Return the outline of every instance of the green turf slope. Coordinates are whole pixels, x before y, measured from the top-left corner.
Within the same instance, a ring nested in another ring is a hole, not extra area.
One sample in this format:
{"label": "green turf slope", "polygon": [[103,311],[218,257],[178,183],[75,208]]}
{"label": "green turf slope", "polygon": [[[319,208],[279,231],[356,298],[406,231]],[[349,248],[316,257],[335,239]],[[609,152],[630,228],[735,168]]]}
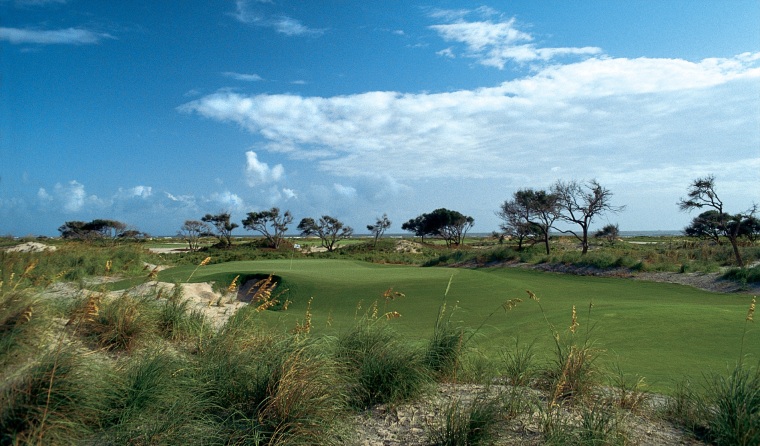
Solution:
{"label": "green turf slope", "polygon": [[[274,274],[281,277],[293,303],[286,312],[266,314],[261,322],[288,330],[303,318],[308,300],[313,297],[312,306],[314,334],[333,334],[348,327],[378,299],[378,314],[397,310],[402,316],[391,321],[397,330],[413,339],[424,339],[429,336],[450,279],[451,285],[445,298],[448,308],[457,307],[453,318],[466,327],[479,328],[470,345],[489,357],[498,358],[499,351],[513,346],[515,337],[526,343],[535,340],[540,354],[547,359],[553,354],[553,341],[550,329],[537,303],[529,300],[526,290],[532,290],[539,298],[548,320],[565,336],[570,323],[572,306],[576,305],[580,326],[575,334],[579,340],[588,334],[603,351],[603,364],[618,363],[625,372],[644,376],[653,389],[666,390],[678,379],[687,375],[699,379],[707,371],[723,371],[738,360],[750,296],[710,293],[679,285],[636,281],[628,279],[585,277],[540,272],[516,268],[475,269],[431,268],[372,264],[358,261],[309,259],[236,262],[201,267],[193,274],[192,281],[229,280],[237,274]],[[760,356],[760,328],[750,323],[743,347],[755,364]],[[183,282],[196,267],[182,267],[161,272],[160,280]],[[389,287],[405,294],[403,298],[386,303],[382,296]],[[524,300],[508,313],[499,307],[507,300],[516,298]]]}

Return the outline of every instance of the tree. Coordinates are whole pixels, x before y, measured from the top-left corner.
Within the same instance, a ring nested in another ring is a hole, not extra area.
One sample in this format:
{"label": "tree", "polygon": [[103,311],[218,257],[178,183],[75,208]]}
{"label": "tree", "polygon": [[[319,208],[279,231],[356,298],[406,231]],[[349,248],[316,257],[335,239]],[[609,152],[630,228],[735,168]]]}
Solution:
{"label": "tree", "polygon": [[686,233],[714,238],[719,244],[721,236],[726,237],[732,246],[736,262],[740,267],[745,266],[739,248],[739,238],[756,224],[754,215],[757,211],[757,205],[753,204],[748,210],[742,213],[732,214],[724,212],[722,200],[718,196],[715,190],[715,179],[713,175],[702,178],[697,178],[689,186],[686,199],[682,198],[678,204],[680,211],[690,211],[695,209],[709,208],[713,211],[704,212],[695,218],[690,226],[685,229]]}
{"label": "tree", "polygon": [[280,215],[280,208],[274,207],[269,210],[258,212],[249,212],[246,219],[242,221],[244,228],[261,233],[266,239],[271,247],[275,250],[279,248],[284,238],[284,234],[287,230],[289,224],[294,220],[289,210]]}
{"label": "tree", "polygon": [[588,234],[590,225],[596,217],[608,212],[617,213],[624,210],[626,206],[613,206],[610,201],[613,193],[602,186],[595,179],[585,183],[574,181],[567,182],[557,181],[552,188],[552,193],[557,195],[560,212],[559,219],[571,223],[577,224],[581,229],[580,233],[570,230],[564,230],[554,227],[561,232],[573,234],[582,244],[582,254],[587,254],[589,245]]}
{"label": "tree", "polygon": [[544,242],[546,254],[550,254],[550,230],[555,222],[559,217],[558,195],[542,190],[522,189],[514,193],[512,200],[505,201],[496,213],[504,222],[499,226],[507,233],[518,239],[518,249],[522,249],[523,240],[529,240],[535,243]]}
{"label": "tree", "polygon": [[367,225],[367,228],[374,237],[374,245],[376,246],[378,240],[385,232],[391,225],[392,222],[388,219],[387,214],[383,214],[383,216],[378,218],[374,225]]}
{"label": "tree", "polygon": [[424,243],[424,235],[431,235],[430,228],[426,227],[426,223],[427,223],[425,218],[427,214],[424,214],[409,220],[401,225],[402,230],[412,232],[416,236],[421,237],[421,242]]}
{"label": "tree", "polygon": [[86,223],[82,221],[68,221],[61,225],[58,229],[63,239],[83,239],[87,238],[87,234],[88,232],[85,228]]}
{"label": "tree", "polygon": [[200,238],[213,235],[210,226],[204,222],[196,220],[186,220],[178,232],[178,236],[183,239],[188,243],[190,251],[198,251],[200,247]]}
{"label": "tree", "polygon": [[107,240],[114,241],[119,238],[126,238],[140,233],[136,230],[128,230],[128,225],[120,221],[105,219],[96,219],[89,222],[75,221],[66,222],[58,229],[61,234],[62,238],[70,239],[89,240]]}
{"label": "tree", "polygon": [[619,236],[619,228],[617,224],[608,224],[601,229],[597,231],[594,235],[595,238],[602,238],[607,239],[612,245],[616,241]]}
{"label": "tree", "polygon": [[683,231],[686,236],[707,239],[714,241],[716,244],[721,245],[722,243],[721,237],[723,233],[721,217],[719,211],[715,210],[709,210],[700,214],[692,220],[692,222]]}
{"label": "tree", "polygon": [[331,252],[337,247],[337,242],[343,239],[350,238],[353,234],[353,230],[350,226],[346,226],[336,218],[325,215],[320,218],[318,222],[311,218],[303,218],[297,227],[301,231],[301,235],[308,236],[315,235],[320,238],[322,246]]}
{"label": "tree", "polygon": [[439,208],[430,213],[423,214],[403,224],[402,229],[407,231],[411,231],[420,236],[424,239],[424,235],[431,235],[439,237],[445,241],[447,246],[458,245],[462,243],[467,232],[474,224],[474,219],[461,213],[443,208]]}
{"label": "tree", "polygon": [[232,231],[240,225],[230,222],[231,215],[227,212],[221,212],[218,214],[206,214],[202,219],[203,222],[209,223],[216,229],[216,235],[219,239],[222,246],[231,246]]}

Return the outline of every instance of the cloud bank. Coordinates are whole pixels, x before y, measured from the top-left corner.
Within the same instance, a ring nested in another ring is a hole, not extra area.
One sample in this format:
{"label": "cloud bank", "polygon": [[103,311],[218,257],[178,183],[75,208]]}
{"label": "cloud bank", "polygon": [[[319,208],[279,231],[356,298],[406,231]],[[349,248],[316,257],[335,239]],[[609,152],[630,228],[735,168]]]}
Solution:
{"label": "cloud bank", "polygon": [[[576,63],[549,65],[528,76],[504,82],[494,87],[438,93],[406,93],[379,91],[332,97],[307,97],[289,94],[248,96],[226,91],[212,94],[182,105],[179,110],[223,122],[233,122],[266,140],[265,150],[287,154],[292,159],[315,160],[320,170],[344,177],[362,177],[381,168],[391,179],[416,180],[427,178],[513,178],[529,166],[549,164],[567,172],[592,170],[598,165],[600,172],[629,171],[680,162],[685,151],[698,160],[723,162],[715,148],[729,136],[738,146],[731,149],[735,157],[757,158],[758,136],[758,117],[754,100],[760,92],[760,53],[749,53],[723,59],[707,59],[697,62],[675,59],[593,57]],[[258,165],[254,153],[248,167],[253,178],[260,182],[281,171]]]}

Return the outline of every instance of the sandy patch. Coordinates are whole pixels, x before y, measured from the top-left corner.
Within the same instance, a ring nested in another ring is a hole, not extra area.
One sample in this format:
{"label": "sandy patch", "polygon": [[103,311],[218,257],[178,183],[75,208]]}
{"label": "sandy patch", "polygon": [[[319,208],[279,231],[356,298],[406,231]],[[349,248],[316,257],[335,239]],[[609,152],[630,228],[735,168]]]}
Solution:
{"label": "sandy patch", "polygon": [[54,251],[57,249],[56,247],[37,242],[26,242],[7,249],[8,252],[33,252]]}

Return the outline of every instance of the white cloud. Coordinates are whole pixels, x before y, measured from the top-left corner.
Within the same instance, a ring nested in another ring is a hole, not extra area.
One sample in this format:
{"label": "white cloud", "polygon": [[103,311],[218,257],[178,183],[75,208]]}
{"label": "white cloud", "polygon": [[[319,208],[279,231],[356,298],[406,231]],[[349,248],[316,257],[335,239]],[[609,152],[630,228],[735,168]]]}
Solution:
{"label": "white cloud", "polygon": [[297,195],[295,191],[293,189],[287,188],[282,188],[282,193],[286,200],[293,199],[297,199]]}
{"label": "white cloud", "polygon": [[[547,61],[562,56],[583,56],[598,55],[602,53],[601,49],[596,47],[568,48],[539,48],[533,41],[533,36],[517,28],[515,18],[502,22],[484,21],[468,22],[450,15],[441,17],[456,21],[452,23],[435,25],[429,27],[434,30],[446,41],[463,43],[467,49],[465,55],[476,59],[482,65],[491,66],[503,69],[508,60],[520,63],[535,61]],[[454,56],[453,49],[449,48],[438,53],[447,57]]]}
{"label": "white cloud", "polygon": [[357,194],[357,190],[353,187],[343,185],[338,183],[334,183],[333,186],[334,190],[341,196],[345,198],[355,198]]}
{"label": "white cloud", "polygon": [[44,188],[40,188],[37,195],[39,202],[46,208],[59,209],[66,213],[73,213],[88,209],[99,208],[103,206],[104,202],[94,195],[87,195],[84,185],[74,180],[64,184],[56,183],[51,194]]}
{"label": "white cloud", "polygon": [[284,169],[282,165],[278,164],[270,168],[268,164],[258,160],[257,154],[253,151],[248,151],[246,154],[246,175],[249,186],[253,186],[265,183],[279,181],[284,175]]}
{"label": "white cloud", "polygon": [[246,205],[243,199],[236,194],[229,191],[224,191],[222,192],[216,192],[211,195],[208,200],[209,201],[219,206],[226,211],[243,211],[246,209]]}
{"label": "white cloud", "polygon": [[101,33],[79,28],[70,28],[54,30],[48,30],[26,29],[0,27],[0,40],[5,40],[15,44],[73,44],[78,45],[99,43],[102,39],[113,39],[114,37],[106,33]]}
{"label": "white cloud", "polygon": [[323,34],[325,30],[319,29],[313,29],[304,25],[299,21],[290,17],[282,16],[275,19],[271,22],[272,26],[277,32],[290,36],[318,36]]}
{"label": "white cloud", "polygon": [[[760,54],[752,53],[725,59],[708,59],[698,62],[675,59],[654,59],[594,58],[574,63],[549,66],[531,75],[493,87],[442,93],[405,94],[394,92],[375,92],[323,98],[292,95],[264,95],[246,96],[231,92],[216,93],[185,104],[178,110],[197,113],[215,120],[234,122],[269,141],[263,148],[299,160],[313,160],[319,170],[346,177],[365,177],[380,174],[404,182],[428,178],[502,178],[517,182],[538,178],[552,179],[551,166],[562,166],[563,175],[590,177],[604,171],[635,171],[654,166],[665,166],[700,159],[717,166],[726,160],[715,147],[732,154],[732,158],[754,158],[760,145],[760,120],[755,99],[760,92]],[[280,178],[283,168],[270,168],[251,152],[248,170],[251,184]]]}
{"label": "white cloud", "polygon": [[262,77],[256,74],[248,74],[232,72],[223,72],[222,75],[236,80],[250,82],[262,81],[263,79]]}
{"label": "white cloud", "polygon": [[64,4],[68,2],[68,0],[14,0],[14,2],[17,6],[24,7],[33,6],[31,7],[38,6],[44,6],[48,4]]}
{"label": "white cloud", "polygon": [[118,199],[120,198],[125,199],[133,198],[146,199],[153,195],[152,191],[152,187],[139,185],[132,188],[126,189],[119,188],[117,194],[115,198]]}
{"label": "white cloud", "polygon": [[[268,14],[259,8],[252,8],[251,1],[245,0],[237,0],[235,13],[233,15],[239,22],[273,29],[277,32],[289,36],[318,36],[323,34],[325,30],[319,29],[311,28],[303,24],[298,20],[288,16],[282,15],[272,15]],[[273,4],[269,1],[255,1],[260,4],[266,3]]]}
{"label": "white cloud", "polygon": [[437,55],[449,58],[456,58],[456,56],[451,47],[436,52]]}

